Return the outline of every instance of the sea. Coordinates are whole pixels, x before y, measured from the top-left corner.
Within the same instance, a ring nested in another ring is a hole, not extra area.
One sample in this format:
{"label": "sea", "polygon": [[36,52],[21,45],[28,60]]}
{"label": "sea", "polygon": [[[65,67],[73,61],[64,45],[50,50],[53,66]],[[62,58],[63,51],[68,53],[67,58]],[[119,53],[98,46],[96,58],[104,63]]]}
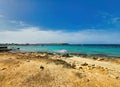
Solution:
{"label": "sea", "polygon": [[46,52],[53,53],[57,53],[61,50],[67,50],[68,53],[79,53],[83,54],[92,55],[97,54],[111,56],[112,58],[112,56],[116,57],[120,57],[120,45],[35,45],[21,46],[13,45],[15,46],[8,46],[8,47],[13,49],[20,48],[20,51],[23,52]]}

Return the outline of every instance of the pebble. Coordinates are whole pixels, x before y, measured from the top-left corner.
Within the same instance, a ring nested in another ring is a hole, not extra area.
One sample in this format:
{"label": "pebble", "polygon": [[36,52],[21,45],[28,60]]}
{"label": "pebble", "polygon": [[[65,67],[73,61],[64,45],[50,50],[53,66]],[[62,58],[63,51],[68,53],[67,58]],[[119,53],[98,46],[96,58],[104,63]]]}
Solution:
{"label": "pebble", "polygon": [[13,58],[8,58],[11,59]]}
{"label": "pebble", "polygon": [[30,62],[30,60],[26,60],[26,62]]}
{"label": "pebble", "polygon": [[44,68],[41,64],[40,69],[40,70],[44,70]]}
{"label": "pebble", "polygon": [[93,66],[95,66],[95,64],[90,65]]}
{"label": "pebble", "polygon": [[111,75],[109,76],[115,79],[118,79],[120,77],[118,76]]}
{"label": "pebble", "polygon": [[76,67],[74,68],[79,70],[81,68],[78,66],[74,66]]}
{"label": "pebble", "polygon": [[98,61],[105,60],[103,58],[99,58],[97,59]]}
{"label": "pebble", "polygon": [[84,69],[81,67],[79,67],[79,69]]}
{"label": "pebble", "polygon": [[1,68],[1,70],[4,70],[8,68],[6,68]]}
{"label": "pebble", "polygon": [[86,63],[81,64],[81,66],[85,66],[89,65],[85,62]]}

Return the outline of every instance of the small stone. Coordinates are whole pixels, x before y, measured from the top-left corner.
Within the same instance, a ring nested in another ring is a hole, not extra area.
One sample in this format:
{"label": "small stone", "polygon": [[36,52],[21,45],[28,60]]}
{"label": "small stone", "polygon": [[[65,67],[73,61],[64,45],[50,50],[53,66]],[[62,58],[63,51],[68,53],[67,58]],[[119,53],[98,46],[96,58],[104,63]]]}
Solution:
{"label": "small stone", "polygon": [[111,75],[109,76],[115,79],[118,79],[120,77],[118,76]]}
{"label": "small stone", "polygon": [[88,67],[87,66],[87,70],[90,70],[92,68]]}
{"label": "small stone", "polygon": [[70,57],[70,55],[68,54],[63,54],[62,57]]}
{"label": "small stone", "polygon": [[119,79],[119,76],[116,76],[116,79]]}
{"label": "small stone", "polygon": [[30,60],[26,60],[26,62],[30,62]]}
{"label": "small stone", "polygon": [[80,65],[82,66],[87,66],[88,64],[87,63],[83,63],[83,64]]}
{"label": "small stone", "polygon": [[84,69],[81,67],[79,67],[79,69]]}
{"label": "small stone", "polygon": [[81,67],[77,66],[74,68],[79,70],[80,68]]}
{"label": "small stone", "polygon": [[104,68],[107,69],[108,71],[108,68]]}
{"label": "small stone", "polygon": [[8,58],[11,59],[13,58]]}
{"label": "small stone", "polygon": [[93,57],[94,61],[95,60],[99,57]]}
{"label": "small stone", "polygon": [[44,67],[42,66],[40,66],[40,70],[44,70]]}
{"label": "small stone", "polygon": [[86,78],[86,82],[89,82],[91,80],[87,79]]}
{"label": "small stone", "polygon": [[92,66],[95,66],[95,64],[92,64]]}
{"label": "small stone", "polygon": [[71,67],[75,69],[76,65],[75,63],[72,63]]}
{"label": "small stone", "polygon": [[6,68],[1,68],[1,70],[4,70],[8,68]]}
{"label": "small stone", "polygon": [[99,58],[96,60],[100,61],[105,60],[103,58]]}

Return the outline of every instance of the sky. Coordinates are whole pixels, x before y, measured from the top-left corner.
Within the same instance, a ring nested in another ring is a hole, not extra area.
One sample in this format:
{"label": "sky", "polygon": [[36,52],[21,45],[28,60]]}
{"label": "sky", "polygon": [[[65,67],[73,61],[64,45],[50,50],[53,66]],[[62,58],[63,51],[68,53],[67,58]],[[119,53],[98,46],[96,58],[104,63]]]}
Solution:
{"label": "sky", "polygon": [[85,44],[120,44],[120,0],[0,0],[0,43],[66,43]]}

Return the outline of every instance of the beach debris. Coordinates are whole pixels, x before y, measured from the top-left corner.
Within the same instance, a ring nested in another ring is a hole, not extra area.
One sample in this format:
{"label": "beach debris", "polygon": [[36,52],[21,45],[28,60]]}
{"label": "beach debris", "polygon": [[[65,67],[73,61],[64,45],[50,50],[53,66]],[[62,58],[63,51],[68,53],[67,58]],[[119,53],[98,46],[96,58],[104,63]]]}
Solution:
{"label": "beach debris", "polygon": [[81,64],[81,66],[85,66],[89,65],[85,62],[86,63]]}
{"label": "beach debris", "polygon": [[68,53],[67,52],[69,51],[62,49],[64,50],[62,50],[57,51],[63,55],[60,57],[70,57]]}
{"label": "beach debris", "polygon": [[40,69],[40,70],[44,70],[44,68],[41,64]]}
{"label": "beach debris", "polygon": [[67,53],[68,51],[64,49],[62,50],[57,51],[60,53]]}

